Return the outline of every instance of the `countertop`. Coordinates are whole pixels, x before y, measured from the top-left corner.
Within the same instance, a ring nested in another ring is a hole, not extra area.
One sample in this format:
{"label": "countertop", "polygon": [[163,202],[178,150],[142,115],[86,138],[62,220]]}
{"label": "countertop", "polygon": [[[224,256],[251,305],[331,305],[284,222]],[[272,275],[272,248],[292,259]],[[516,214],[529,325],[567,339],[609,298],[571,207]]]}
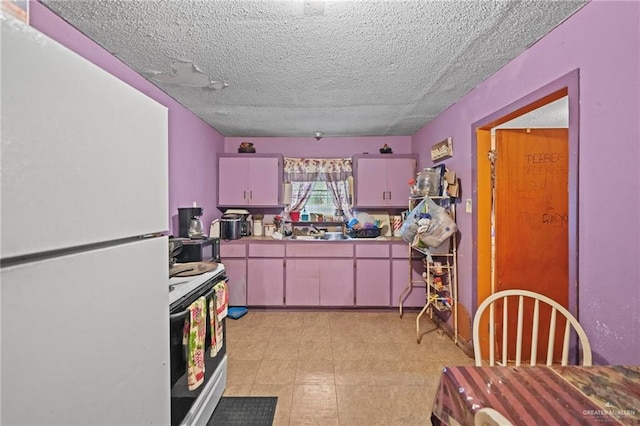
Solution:
{"label": "countertop", "polygon": [[[261,237],[253,236],[246,236],[236,240],[229,240],[234,242],[276,242],[299,243],[312,243],[316,244],[324,242],[343,243],[349,242],[358,243],[397,242],[407,243],[400,237],[382,237],[384,236],[373,238],[355,238],[343,240],[324,240],[320,242],[313,240],[305,240],[289,239],[285,238],[281,239],[277,239],[272,237],[260,236]],[[230,241],[228,240],[221,240],[222,244]]]}

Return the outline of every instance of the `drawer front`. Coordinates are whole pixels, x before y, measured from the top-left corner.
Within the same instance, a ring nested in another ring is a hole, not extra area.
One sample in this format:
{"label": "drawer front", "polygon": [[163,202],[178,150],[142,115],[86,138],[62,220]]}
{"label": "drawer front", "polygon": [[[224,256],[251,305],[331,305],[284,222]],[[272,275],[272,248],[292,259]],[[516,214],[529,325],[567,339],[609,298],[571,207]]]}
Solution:
{"label": "drawer front", "polygon": [[356,243],[355,248],[356,258],[389,258],[389,244],[370,244]]}
{"label": "drawer front", "polygon": [[354,244],[349,242],[334,243],[324,242],[310,242],[306,243],[302,242],[288,243],[286,249],[286,253],[287,257],[353,257],[353,248]]}
{"label": "drawer front", "polygon": [[249,244],[249,257],[262,257],[260,258],[268,257],[279,257],[281,258],[285,256],[285,244],[280,244],[266,243],[264,244]]}
{"label": "drawer front", "polygon": [[221,259],[228,258],[245,258],[247,253],[246,244],[242,243],[232,243],[223,241],[220,245],[220,255]]}

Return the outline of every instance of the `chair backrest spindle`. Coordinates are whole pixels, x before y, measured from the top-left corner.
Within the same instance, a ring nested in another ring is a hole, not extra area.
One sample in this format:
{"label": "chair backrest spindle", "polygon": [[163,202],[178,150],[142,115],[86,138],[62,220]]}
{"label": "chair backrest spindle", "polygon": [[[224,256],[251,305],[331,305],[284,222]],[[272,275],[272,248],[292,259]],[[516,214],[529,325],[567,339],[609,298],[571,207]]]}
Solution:
{"label": "chair backrest spindle", "polygon": [[[508,327],[508,300],[505,296],[503,299],[503,331],[502,342],[503,346],[502,355],[502,360],[507,360],[507,355]],[[491,344],[493,345],[496,343],[492,341]]]}
{"label": "chair backrest spindle", "polygon": [[551,366],[553,361],[553,356],[555,344],[556,316],[557,310],[553,307],[551,314],[548,337],[549,341],[547,351],[547,360],[546,365]]}
{"label": "chair backrest spindle", "polygon": [[523,308],[524,300],[522,296],[520,296],[518,302],[517,332],[517,336],[516,339],[517,343],[516,350],[516,356],[515,365],[520,367],[522,358],[522,344],[523,338],[522,334],[523,324],[523,318],[524,310]]}
{"label": "chair backrest spindle", "polygon": [[534,305],[534,310],[532,320],[532,337],[531,342],[530,361],[530,365],[535,365],[537,360],[537,348],[538,336],[539,314],[539,300],[536,299]]}

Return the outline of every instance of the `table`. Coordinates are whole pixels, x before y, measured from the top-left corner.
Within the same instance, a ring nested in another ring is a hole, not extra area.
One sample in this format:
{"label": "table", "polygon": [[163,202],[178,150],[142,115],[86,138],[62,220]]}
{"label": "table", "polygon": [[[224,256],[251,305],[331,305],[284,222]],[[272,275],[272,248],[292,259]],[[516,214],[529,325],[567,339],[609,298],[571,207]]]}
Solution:
{"label": "table", "polygon": [[475,412],[484,407],[490,407],[500,412],[514,425],[596,425],[609,424],[640,425],[640,366],[553,366],[487,367],[458,366],[460,367],[444,367],[432,409],[432,422],[436,424],[473,425]]}

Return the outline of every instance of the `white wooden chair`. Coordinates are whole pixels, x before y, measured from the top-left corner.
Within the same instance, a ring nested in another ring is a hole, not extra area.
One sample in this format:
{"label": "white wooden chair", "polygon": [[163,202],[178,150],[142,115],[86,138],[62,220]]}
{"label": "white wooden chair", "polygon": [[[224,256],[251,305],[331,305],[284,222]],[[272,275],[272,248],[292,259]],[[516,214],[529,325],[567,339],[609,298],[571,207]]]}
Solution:
{"label": "white wooden chair", "polygon": [[585,332],[575,317],[565,308],[555,301],[543,295],[531,291],[514,289],[501,291],[490,296],[481,303],[474,317],[473,324],[473,340],[476,366],[482,366],[482,356],[479,335],[481,318],[489,306],[489,365],[496,366],[495,349],[496,345],[495,326],[495,301],[503,301],[502,316],[503,325],[501,346],[502,350],[502,357],[498,365],[507,365],[507,356],[509,344],[513,345],[513,342],[508,342],[508,329],[513,326],[513,321],[509,323],[508,312],[508,300],[518,303],[517,329],[515,345],[515,365],[520,366],[522,359],[522,352],[524,313],[524,299],[534,299],[533,314],[531,320],[531,342],[530,365],[536,365],[536,361],[539,336],[540,308],[540,302],[551,307],[549,322],[546,365],[551,365],[553,361],[556,324],[556,318],[558,313],[566,318],[566,325],[564,331],[561,365],[567,365],[568,361],[571,335],[571,329],[575,330],[582,349],[582,365],[588,366],[592,364],[592,357],[591,348]]}
{"label": "white wooden chair", "polygon": [[513,426],[513,424],[504,416],[499,412],[492,408],[486,407],[480,409],[475,413],[474,418],[474,426]]}

